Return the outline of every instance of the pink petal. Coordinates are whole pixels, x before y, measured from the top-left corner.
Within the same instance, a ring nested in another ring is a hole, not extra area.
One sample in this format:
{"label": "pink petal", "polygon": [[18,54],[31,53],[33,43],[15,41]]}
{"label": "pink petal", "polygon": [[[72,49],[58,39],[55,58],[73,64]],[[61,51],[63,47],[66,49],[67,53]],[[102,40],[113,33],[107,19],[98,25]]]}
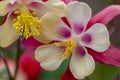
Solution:
{"label": "pink petal", "polygon": [[62,76],[60,80],[76,80],[78,79],[75,79],[71,72],[70,71],[69,67],[68,67],[65,72]]}
{"label": "pink petal", "polygon": [[32,37],[31,37],[27,39],[25,39],[23,40],[23,44],[28,47],[28,46],[32,47],[36,47],[35,48],[41,45],[42,45],[42,43],[37,41]]}
{"label": "pink petal", "polygon": [[41,74],[42,70],[38,62],[34,59],[33,55],[35,48],[33,48],[27,47],[27,48],[23,54],[20,59],[19,66],[20,64],[20,67],[25,74],[27,75],[28,79],[29,80],[37,80],[37,79],[39,75],[40,72]]}
{"label": "pink petal", "polygon": [[111,44],[110,46],[106,51],[101,53],[102,52],[97,52],[90,49],[88,49],[89,54],[92,55],[93,58],[97,61],[104,64],[107,64],[115,66],[120,67],[120,49],[115,47],[115,46]]}
{"label": "pink petal", "polygon": [[37,13],[37,17],[41,18],[40,17],[46,12],[46,8],[48,8],[40,2],[33,2],[29,4],[29,9],[36,12]]}
{"label": "pink petal", "polygon": [[47,0],[41,0],[44,2],[49,1]]}
{"label": "pink petal", "polygon": [[93,24],[97,23],[101,23],[106,25],[107,24],[112,20],[118,15],[120,14],[120,6],[118,5],[112,5],[108,7],[100,12],[96,15],[91,18],[88,24],[87,28],[90,28]]}
{"label": "pink petal", "polygon": [[79,1],[77,0],[60,0],[62,1],[66,4],[67,4],[73,1]]}

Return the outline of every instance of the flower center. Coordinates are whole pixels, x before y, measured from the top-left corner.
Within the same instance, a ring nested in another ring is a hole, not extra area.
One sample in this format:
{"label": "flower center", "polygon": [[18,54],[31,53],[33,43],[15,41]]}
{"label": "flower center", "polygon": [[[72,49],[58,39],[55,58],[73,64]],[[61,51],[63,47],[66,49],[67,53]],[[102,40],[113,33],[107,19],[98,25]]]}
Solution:
{"label": "flower center", "polygon": [[55,43],[56,46],[63,48],[64,52],[64,54],[59,58],[64,58],[64,56],[67,60],[69,58],[73,51],[73,48],[76,47],[76,42],[73,40],[67,40],[67,41],[60,43],[62,42]]}
{"label": "flower center", "polygon": [[20,11],[16,11],[13,13],[18,15],[13,21],[14,25],[13,23],[13,26],[20,35],[25,37],[26,39],[32,36],[39,36],[40,34],[40,20],[36,17],[32,16],[36,13],[35,12],[31,13],[27,10],[22,9],[24,10],[21,9]]}

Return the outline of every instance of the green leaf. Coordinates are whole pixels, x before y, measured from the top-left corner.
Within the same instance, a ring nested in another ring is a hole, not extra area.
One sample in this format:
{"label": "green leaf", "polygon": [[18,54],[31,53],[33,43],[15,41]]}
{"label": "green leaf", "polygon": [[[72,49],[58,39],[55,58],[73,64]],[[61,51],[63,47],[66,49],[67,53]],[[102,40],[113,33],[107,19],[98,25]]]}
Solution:
{"label": "green leaf", "polygon": [[113,66],[102,64],[96,63],[96,68],[94,72],[89,78],[89,80],[114,80],[112,79],[120,73],[120,68],[115,67]]}
{"label": "green leaf", "polygon": [[46,71],[42,73],[44,74],[41,74],[39,80],[49,80],[47,79],[52,80],[59,80],[59,79],[65,71],[68,65],[69,61],[67,60],[65,60],[59,68],[60,69],[58,69],[54,71]]}

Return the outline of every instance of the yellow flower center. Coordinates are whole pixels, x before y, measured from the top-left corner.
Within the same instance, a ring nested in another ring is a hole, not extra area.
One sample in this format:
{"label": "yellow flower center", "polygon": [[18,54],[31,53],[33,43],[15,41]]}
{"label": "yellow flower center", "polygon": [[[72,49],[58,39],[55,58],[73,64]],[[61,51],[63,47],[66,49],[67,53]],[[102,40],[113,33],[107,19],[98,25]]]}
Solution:
{"label": "yellow flower center", "polygon": [[69,58],[73,51],[73,48],[76,47],[76,42],[73,40],[68,40],[64,42],[57,42],[54,44],[58,47],[59,47],[63,48],[64,52],[64,54],[59,58],[64,58],[64,56],[67,60]]}
{"label": "yellow flower center", "polygon": [[39,36],[40,34],[40,20],[36,17],[32,16],[36,14],[36,12],[30,13],[32,12],[28,12],[30,11],[24,7],[23,8],[19,10],[14,12],[14,14],[15,14],[19,15],[13,20],[14,25],[13,23],[13,26],[20,35],[25,37],[26,39],[32,36]]}

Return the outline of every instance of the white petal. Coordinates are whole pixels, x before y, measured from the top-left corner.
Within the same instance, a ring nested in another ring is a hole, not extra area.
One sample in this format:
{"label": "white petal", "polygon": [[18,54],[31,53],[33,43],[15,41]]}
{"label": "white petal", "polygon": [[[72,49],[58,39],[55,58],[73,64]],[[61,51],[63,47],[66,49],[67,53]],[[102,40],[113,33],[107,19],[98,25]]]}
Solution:
{"label": "white petal", "polygon": [[13,4],[17,1],[15,0],[7,0],[9,1],[9,3]]}
{"label": "white petal", "polygon": [[[97,23],[98,24],[95,24],[88,30],[82,35],[80,42],[81,45],[91,48],[94,50],[99,51],[97,52],[102,52],[106,50],[108,48],[110,44],[109,38],[109,34],[107,29],[105,25]],[[87,38],[90,38],[90,40],[87,40]],[[88,35],[90,36],[87,36]]]}
{"label": "white petal", "polygon": [[87,52],[86,55],[82,56],[76,54],[78,53],[74,54],[73,54],[71,58],[70,65],[70,69],[73,75],[76,79],[83,79],[88,76],[92,73],[93,73],[93,72],[95,68],[95,63],[92,57],[93,56],[90,56]]}
{"label": "white petal", "polygon": [[40,62],[42,68],[46,69],[44,70],[52,71],[57,69],[60,65],[64,59],[60,59],[61,54],[63,53],[61,49],[57,47],[53,44],[49,45],[46,45],[38,47],[35,52],[35,56],[36,60]]}
{"label": "white petal", "polygon": [[65,3],[59,0],[49,0],[45,2],[40,1],[38,2],[34,2],[29,5],[30,10],[38,12],[37,13],[37,17],[41,18],[41,15],[42,17],[45,13],[50,12],[54,12],[60,15],[61,16],[65,16],[66,14],[66,5],[64,4]]}
{"label": "white petal", "polygon": [[48,0],[46,3],[47,8],[48,6],[48,11],[56,12],[58,14],[62,16],[65,16],[66,14],[66,6],[64,2],[59,0]]}
{"label": "white petal", "polygon": [[4,24],[0,26],[0,46],[3,47],[8,47],[10,45],[19,38],[19,36],[15,29],[11,26],[13,26],[12,21],[9,17],[9,20],[8,18]]}
{"label": "white petal", "polygon": [[43,36],[45,35],[41,33],[39,36],[33,36],[34,38],[35,39],[40,42],[47,44],[51,42],[52,41],[47,38],[48,37]]}
{"label": "white petal", "polygon": [[9,9],[8,8],[7,6],[9,2],[6,0],[2,0],[4,1],[0,1],[0,16],[3,16],[7,14]]}
{"label": "white petal", "polygon": [[80,31],[82,27],[84,31],[88,22],[91,17],[92,11],[91,13],[91,9],[86,3],[75,1],[73,2],[72,2],[67,5],[67,8],[68,12],[67,10],[68,14],[68,18],[71,25],[71,26],[76,33],[77,28],[76,30],[76,25],[78,29],[79,26],[80,27]]}
{"label": "white petal", "polygon": [[69,38],[71,35],[70,28],[62,21],[60,16],[55,13],[51,13],[53,12],[49,13],[46,13],[41,19],[41,34],[45,36],[42,36],[45,38],[43,39],[52,40],[50,41],[55,40],[56,40],[60,41],[66,38]]}

